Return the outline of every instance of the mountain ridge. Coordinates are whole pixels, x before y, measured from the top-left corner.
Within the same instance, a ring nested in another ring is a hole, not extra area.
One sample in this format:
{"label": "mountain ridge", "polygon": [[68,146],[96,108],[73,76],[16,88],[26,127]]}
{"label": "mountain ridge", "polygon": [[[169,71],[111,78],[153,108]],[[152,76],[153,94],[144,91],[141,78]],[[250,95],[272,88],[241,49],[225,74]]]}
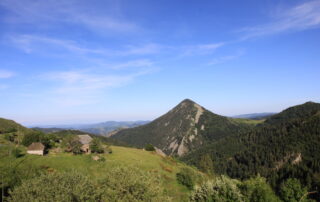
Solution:
{"label": "mountain ridge", "polygon": [[147,144],[152,144],[168,155],[178,156],[182,156],[194,149],[202,145],[206,144],[207,141],[212,141],[231,134],[244,127],[246,125],[237,122],[230,118],[218,115],[213,113],[190,99],[185,99],[176,106],[163,115],[148,124],[129,129],[120,130],[110,137],[117,139],[137,147],[143,147]]}

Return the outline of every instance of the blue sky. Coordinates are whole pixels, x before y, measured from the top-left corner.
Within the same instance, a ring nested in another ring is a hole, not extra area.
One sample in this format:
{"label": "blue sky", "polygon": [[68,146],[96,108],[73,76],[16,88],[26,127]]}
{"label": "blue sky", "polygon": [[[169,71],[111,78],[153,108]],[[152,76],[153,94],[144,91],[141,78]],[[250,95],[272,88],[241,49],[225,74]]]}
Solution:
{"label": "blue sky", "polygon": [[103,0],[99,1],[63,0],[0,0],[0,117],[8,118],[27,125],[38,124],[89,123],[111,120],[151,120],[166,112],[185,98],[192,99],[213,112],[224,115],[232,115],[259,112],[278,112],[290,106],[310,101],[320,102],[320,0],[303,1],[265,0],[256,1],[252,0],[235,1],[231,0],[202,1],[190,0],[161,0],[157,1],[145,0]]}

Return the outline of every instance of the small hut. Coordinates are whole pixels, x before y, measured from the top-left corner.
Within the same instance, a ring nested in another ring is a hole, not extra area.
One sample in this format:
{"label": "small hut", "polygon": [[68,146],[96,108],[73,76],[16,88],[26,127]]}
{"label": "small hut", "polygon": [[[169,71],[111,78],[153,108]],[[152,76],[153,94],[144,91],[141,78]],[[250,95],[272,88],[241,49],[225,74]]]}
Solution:
{"label": "small hut", "polygon": [[38,142],[36,142],[32,143],[32,144],[28,146],[27,151],[28,154],[42,155],[43,157],[44,153],[45,147],[42,143]]}
{"label": "small hut", "polygon": [[78,135],[79,139],[79,141],[80,141],[82,145],[81,150],[86,153],[91,153],[90,148],[90,144],[92,140],[91,136],[87,135]]}

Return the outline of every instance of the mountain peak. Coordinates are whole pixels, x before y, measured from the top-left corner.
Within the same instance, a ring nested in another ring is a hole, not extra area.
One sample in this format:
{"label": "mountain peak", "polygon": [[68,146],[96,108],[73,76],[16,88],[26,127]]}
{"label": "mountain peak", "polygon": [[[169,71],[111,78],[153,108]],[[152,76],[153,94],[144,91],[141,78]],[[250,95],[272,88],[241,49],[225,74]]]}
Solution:
{"label": "mountain peak", "polygon": [[[185,99],[167,113],[156,119],[148,124],[138,127],[119,131],[111,137],[138,147],[142,147],[147,144],[151,144],[162,150],[166,155],[182,156],[204,144],[208,141],[213,141],[234,133],[239,130],[239,126],[228,118],[214,114],[190,99]],[[220,129],[224,127],[224,131]]]}
{"label": "mountain peak", "polygon": [[187,104],[197,104],[192,100],[187,98],[185,99],[182,101],[181,101],[179,105],[184,103]]}

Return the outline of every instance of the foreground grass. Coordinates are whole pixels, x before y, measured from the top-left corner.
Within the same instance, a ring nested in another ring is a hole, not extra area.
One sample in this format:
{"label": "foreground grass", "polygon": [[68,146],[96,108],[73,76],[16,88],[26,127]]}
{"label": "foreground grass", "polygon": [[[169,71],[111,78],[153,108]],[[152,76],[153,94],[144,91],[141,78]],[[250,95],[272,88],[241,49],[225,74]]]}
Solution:
{"label": "foreground grass", "polygon": [[161,176],[166,193],[176,201],[186,201],[189,193],[187,188],[177,183],[176,178],[176,173],[180,171],[181,168],[187,166],[177,162],[171,158],[167,157],[163,157],[155,153],[141,150],[139,149],[112,146],[113,154],[105,154],[99,155],[107,160],[103,161],[96,161],[92,160],[92,155],[74,155],[67,153],[49,154],[45,156],[39,156],[29,155],[16,159],[12,158],[8,159],[2,159],[0,166],[4,163],[18,164],[20,161],[21,167],[25,161],[30,165],[43,168],[49,171],[60,171],[77,170],[77,171],[87,175],[91,178],[95,180],[103,179],[106,175],[109,169],[122,165],[130,165],[146,172],[150,172]]}

